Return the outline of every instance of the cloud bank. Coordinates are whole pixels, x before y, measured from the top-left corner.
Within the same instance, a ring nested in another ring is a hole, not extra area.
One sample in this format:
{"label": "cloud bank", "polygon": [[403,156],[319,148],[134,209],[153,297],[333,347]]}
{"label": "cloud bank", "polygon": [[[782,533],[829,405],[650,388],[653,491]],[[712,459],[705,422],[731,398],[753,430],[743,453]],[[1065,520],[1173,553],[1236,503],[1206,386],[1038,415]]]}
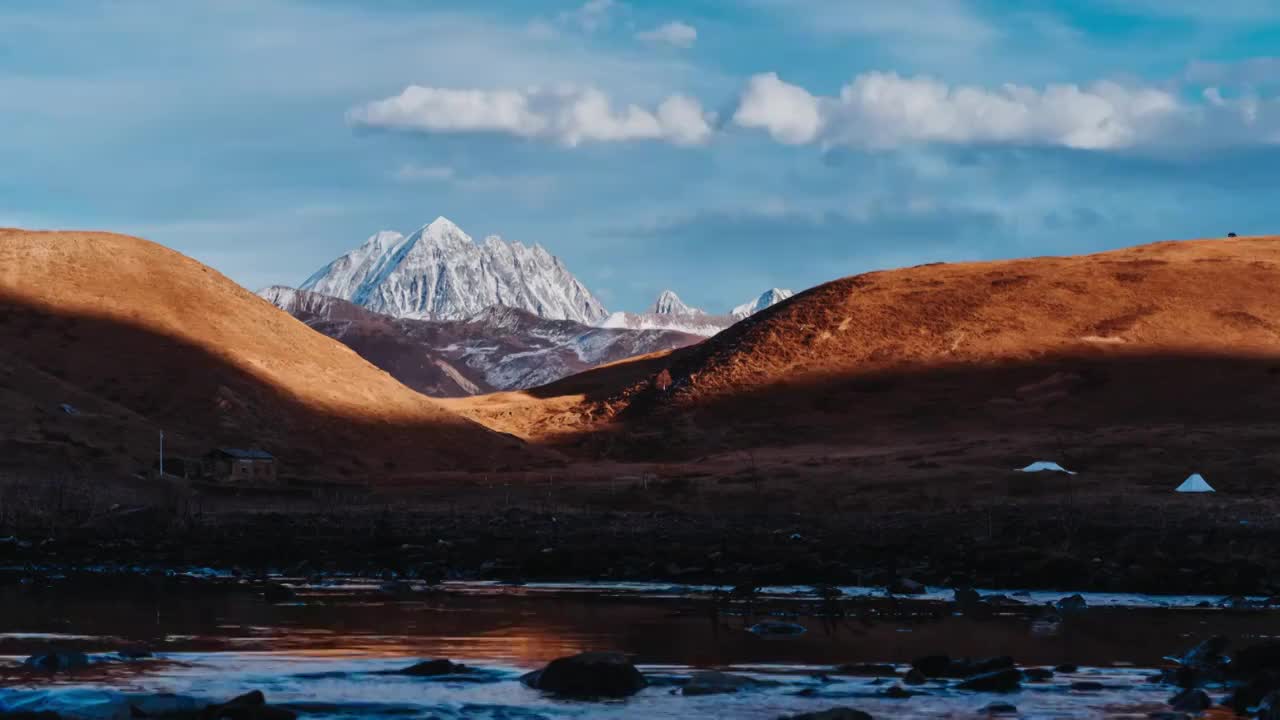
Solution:
{"label": "cloud bank", "polygon": [[681,95],[671,95],[651,110],[633,104],[617,109],[606,94],[595,88],[572,86],[549,88],[535,87],[522,90],[452,89],[411,85],[398,95],[354,108],[347,113],[348,122],[356,126],[438,133],[495,133],[533,139],[550,140],[572,148],[584,143],[653,140],[686,146],[704,144],[712,134],[711,117],[696,99]]}

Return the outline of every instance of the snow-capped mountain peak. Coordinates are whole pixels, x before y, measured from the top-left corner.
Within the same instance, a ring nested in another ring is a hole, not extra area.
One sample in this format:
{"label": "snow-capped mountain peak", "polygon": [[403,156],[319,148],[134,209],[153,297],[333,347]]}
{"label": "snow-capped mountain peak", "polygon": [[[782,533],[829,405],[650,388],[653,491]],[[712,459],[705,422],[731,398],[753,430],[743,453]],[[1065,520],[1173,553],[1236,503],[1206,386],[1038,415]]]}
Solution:
{"label": "snow-capped mountain peak", "polygon": [[358,248],[327,265],[302,284],[301,288],[347,300],[373,311],[400,317],[422,319],[465,319],[492,305],[507,305],[549,319],[568,319],[590,324],[608,315],[602,304],[566,269],[562,262],[539,245],[527,246],[491,235],[478,244],[451,220],[441,216],[407,237],[388,232],[376,234]]}
{"label": "snow-capped mountain peak", "polygon": [[673,290],[663,290],[648,313],[660,315],[685,315],[704,314],[702,310],[686,305]]}
{"label": "snow-capped mountain peak", "polygon": [[794,292],[787,289],[773,288],[766,291],[756,298],[734,308],[731,312],[732,317],[739,320],[772,306],[793,296]]}

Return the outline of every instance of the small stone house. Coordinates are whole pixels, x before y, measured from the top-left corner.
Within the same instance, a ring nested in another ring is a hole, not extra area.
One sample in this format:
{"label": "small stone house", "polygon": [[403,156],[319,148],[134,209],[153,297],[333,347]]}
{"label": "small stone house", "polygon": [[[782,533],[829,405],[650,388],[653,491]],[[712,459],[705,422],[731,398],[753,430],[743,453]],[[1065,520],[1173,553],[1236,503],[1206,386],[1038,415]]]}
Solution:
{"label": "small stone house", "polygon": [[202,467],[202,475],[207,479],[217,483],[256,485],[273,485],[278,483],[277,461],[270,453],[257,449],[219,448],[205,455]]}

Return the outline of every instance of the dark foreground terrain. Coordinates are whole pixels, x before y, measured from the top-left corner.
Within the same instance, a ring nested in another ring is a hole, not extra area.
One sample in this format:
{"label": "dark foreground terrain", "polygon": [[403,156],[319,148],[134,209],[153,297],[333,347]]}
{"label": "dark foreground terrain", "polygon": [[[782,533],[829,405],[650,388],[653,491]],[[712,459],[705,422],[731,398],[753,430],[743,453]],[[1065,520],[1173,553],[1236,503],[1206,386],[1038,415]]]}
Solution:
{"label": "dark foreground terrain", "polygon": [[171,506],[117,506],[72,524],[65,509],[54,523],[43,517],[7,515],[0,557],[10,581],[52,570],[138,567],[165,569],[198,567],[300,576],[338,572],[433,581],[451,579],[553,580],[614,579],[727,584],[829,584],[893,586],[907,593],[913,581],[935,586],[1261,595],[1280,594],[1280,522],[1273,499],[1234,499],[1221,495],[1150,497],[1142,495],[969,498],[912,494],[890,503],[869,490],[867,505],[848,506],[833,501],[825,512],[795,512],[767,485],[741,487],[731,494],[704,494],[680,479],[654,479],[613,490],[532,483],[515,488],[498,484],[482,493],[441,486],[434,501],[410,493],[320,502],[264,498],[198,500]]}

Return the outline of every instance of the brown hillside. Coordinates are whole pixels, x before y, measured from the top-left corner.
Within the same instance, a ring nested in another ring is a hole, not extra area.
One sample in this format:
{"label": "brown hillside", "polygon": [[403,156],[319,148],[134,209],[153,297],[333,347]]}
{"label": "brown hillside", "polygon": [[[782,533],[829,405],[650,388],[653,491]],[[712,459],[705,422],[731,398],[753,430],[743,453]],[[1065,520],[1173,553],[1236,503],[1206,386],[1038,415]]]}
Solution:
{"label": "brown hillside", "polygon": [[[619,382],[610,393],[594,386],[591,396],[556,391],[605,376],[594,372],[530,392],[498,411],[479,399],[465,408],[472,417],[529,437],[541,437],[598,451],[601,430],[618,430],[636,456],[677,456],[737,448],[811,444],[819,455],[836,446],[917,444],[946,439],[972,442],[1007,441],[1010,454],[1056,452],[1064,438],[1104,432],[1099,429],[1130,427],[1176,433],[1203,426],[1229,435],[1241,426],[1271,425],[1280,414],[1280,280],[1280,238],[1241,238],[1163,243],[1086,256],[924,266],[862,275],[829,282],[747,319],[703,343],[633,367],[646,371],[640,379],[613,371]],[[672,382],[664,392],[654,380],[665,367]],[[532,422],[550,415],[560,423]],[[572,430],[565,421],[580,418]]]}
{"label": "brown hillside", "polygon": [[[336,341],[324,337],[209,268],[178,253],[143,240],[115,234],[0,230],[0,396],[6,409],[0,422],[6,464],[29,470],[35,466],[83,473],[87,466],[102,472],[137,471],[150,464],[158,429],[164,429],[176,453],[196,454],[222,444],[262,447],[280,456],[283,472],[376,481],[383,476],[460,468],[520,467],[543,455],[449,412],[407,388]],[[59,408],[64,402],[76,407],[73,415]]]}

